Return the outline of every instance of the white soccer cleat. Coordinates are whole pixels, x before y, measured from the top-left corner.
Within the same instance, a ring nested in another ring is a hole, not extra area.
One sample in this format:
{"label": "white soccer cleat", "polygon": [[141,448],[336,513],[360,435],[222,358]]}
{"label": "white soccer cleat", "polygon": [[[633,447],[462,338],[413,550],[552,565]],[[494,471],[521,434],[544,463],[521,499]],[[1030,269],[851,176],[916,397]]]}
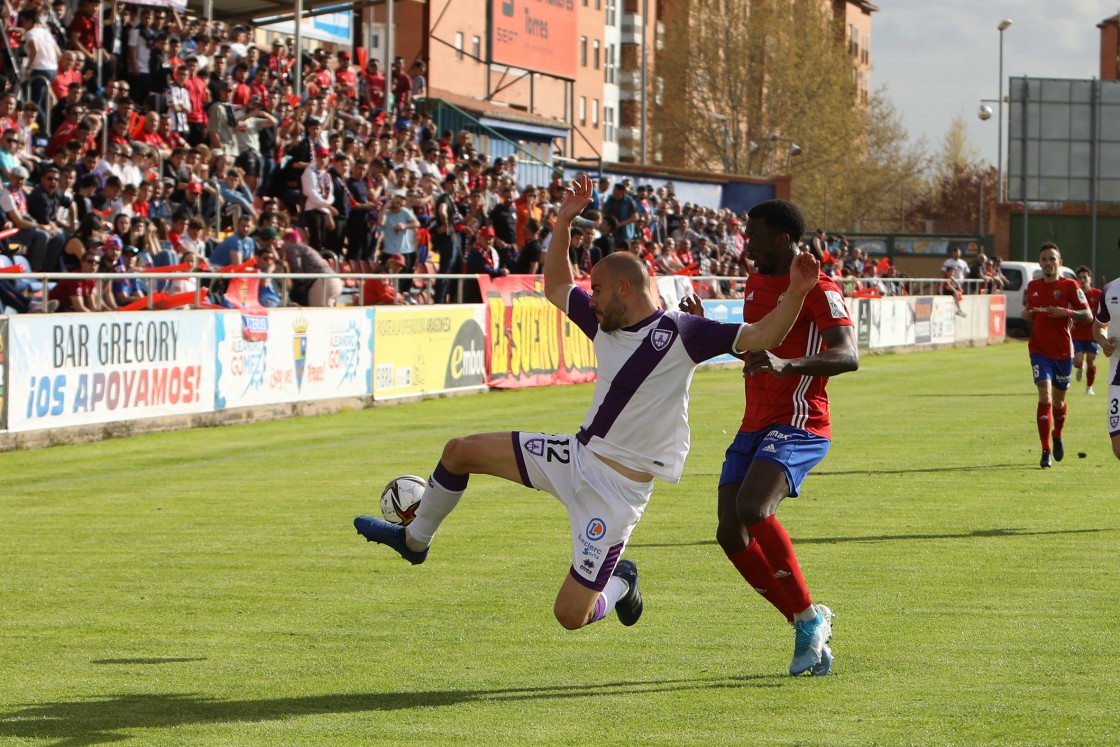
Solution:
{"label": "white soccer cleat", "polygon": [[1091,386],[1087,386],[1086,390],[1086,394],[1090,396],[1095,396],[1095,392],[1093,387]]}

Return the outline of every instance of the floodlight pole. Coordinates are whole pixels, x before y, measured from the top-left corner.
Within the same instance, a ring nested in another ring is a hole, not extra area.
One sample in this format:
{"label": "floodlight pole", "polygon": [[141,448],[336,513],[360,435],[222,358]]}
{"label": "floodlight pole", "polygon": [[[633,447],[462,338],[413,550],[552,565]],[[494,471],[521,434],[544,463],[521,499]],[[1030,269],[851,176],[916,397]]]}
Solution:
{"label": "floodlight pole", "polygon": [[998,189],[998,203],[1003,204],[1005,197],[1002,167],[1002,157],[1003,113],[1003,49],[1004,31],[1012,25],[1012,20],[1004,19],[998,24],[999,36],[999,58],[998,105],[999,109],[997,142],[998,146],[997,159],[997,174],[999,182]]}

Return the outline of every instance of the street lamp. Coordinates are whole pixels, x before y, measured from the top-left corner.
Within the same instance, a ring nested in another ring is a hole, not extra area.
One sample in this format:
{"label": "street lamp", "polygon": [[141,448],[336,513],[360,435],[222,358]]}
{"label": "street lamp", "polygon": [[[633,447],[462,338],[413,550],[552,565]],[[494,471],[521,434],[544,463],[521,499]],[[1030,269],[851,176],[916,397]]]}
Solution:
{"label": "street lamp", "polygon": [[789,147],[786,160],[786,169],[789,169],[791,158],[802,155],[802,148],[795,142],[791,139],[783,138],[776,134],[771,134],[768,139],[772,143],[771,148],[771,175],[776,174],[776,159],[779,142],[789,143]]}
{"label": "street lamp", "polygon": [[1004,184],[1002,170],[1002,146],[1003,124],[1003,47],[1004,33],[1012,24],[1011,19],[1004,19],[998,24],[999,38],[999,88],[998,105],[999,109],[998,124],[999,131],[997,140],[998,146],[997,161],[998,193],[998,203],[1001,204],[1005,201]]}

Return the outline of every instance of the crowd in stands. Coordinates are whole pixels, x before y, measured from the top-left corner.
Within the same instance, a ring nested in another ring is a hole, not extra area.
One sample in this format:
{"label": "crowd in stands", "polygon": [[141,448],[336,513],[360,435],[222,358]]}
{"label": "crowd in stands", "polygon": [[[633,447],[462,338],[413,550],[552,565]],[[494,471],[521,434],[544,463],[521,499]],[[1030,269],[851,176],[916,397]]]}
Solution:
{"label": "crowd in stands", "polygon": [[[477,283],[439,277],[459,273],[498,275],[538,273],[564,187],[559,177],[542,186],[521,182],[518,157],[492,158],[478,150],[471,132],[439,130],[425,107],[425,65],[397,58],[387,72],[377,60],[320,50],[302,53],[298,67],[291,39],[277,38],[257,47],[248,28],[181,17],[170,9],[108,2],[99,20],[95,0],[25,0],[10,12],[6,74],[0,80],[0,205],[6,221],[3,266],[40,272],[105,272],[112,279],[61,281],[43,304],[28,281],[0,281],[0,307],[17,312],[44,310],[93,311],[144,307],[146,297],[193,294],[195,279],[146,281],[144,270],[249,270],[317,274],[319,279],[260,282],[258,303],[334,306],[348,287],[337,273],[434,274],[430,281],[382,280],[348,284],[364,304],[476,301]],[[598,260],[613,251],[631,251],[643,259],[652,274],[719,276],[696,284],[702,297],[738,296],[747,271],[743,215],[678,201],[670,184],[660,187],[601,179],[593,201],[576,227],[569,258],[576,276],[585,278]],[[829,240],[821,232],[805,239],[830,274],[843,278],[853,293],[872,286],[892,293],[893,266],[871,262],[839,237]],[[202,279],[212,303],[221,303],[222,284]],[[296,70],[302,70],[302,96],[296,94]]]}

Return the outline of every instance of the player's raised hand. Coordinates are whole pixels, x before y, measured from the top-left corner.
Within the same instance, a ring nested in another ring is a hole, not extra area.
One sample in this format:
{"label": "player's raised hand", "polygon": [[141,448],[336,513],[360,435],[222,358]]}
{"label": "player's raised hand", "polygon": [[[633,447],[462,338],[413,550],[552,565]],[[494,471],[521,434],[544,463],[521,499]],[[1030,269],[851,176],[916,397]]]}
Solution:
{"label": "player's raised hand", "polygon": [[690,314],[702,317],[704,316],[704,309],[700,297],[696,294],[690,294],[680,300],[679,305],[680,310]]}
{"label": "player's raised hand", "polygon": [[820,264],[812,254],[806,251],[800,251],[792,262],[790,270],[790,282],[789,289],[796,292],[807,293],[819,282]]}
{"label": "player's raised hand", "polygon": [[580,214],[593,199],[593,185],[588,175],[581,174],[565,188],[565,195],[557,214],[557,220],[570,221]]}

